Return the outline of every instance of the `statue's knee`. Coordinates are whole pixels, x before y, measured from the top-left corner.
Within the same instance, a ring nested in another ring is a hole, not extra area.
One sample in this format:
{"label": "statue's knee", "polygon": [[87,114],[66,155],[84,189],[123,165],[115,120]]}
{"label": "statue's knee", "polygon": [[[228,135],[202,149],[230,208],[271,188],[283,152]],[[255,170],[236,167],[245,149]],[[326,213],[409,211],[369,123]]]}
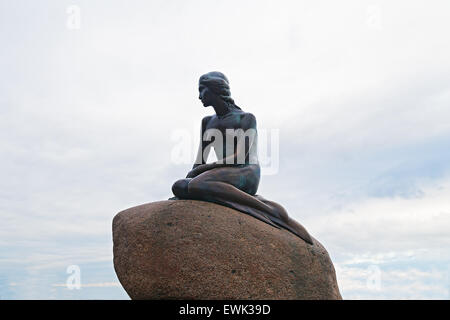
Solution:
{"label": "statue's knee", "polygon": [[188,182],[190,182],[186,179],[179,179],[181,180],[177,180],[172,186],[172,190],[173,194],[179,197],[182,197],[187,195],[188,189]]}

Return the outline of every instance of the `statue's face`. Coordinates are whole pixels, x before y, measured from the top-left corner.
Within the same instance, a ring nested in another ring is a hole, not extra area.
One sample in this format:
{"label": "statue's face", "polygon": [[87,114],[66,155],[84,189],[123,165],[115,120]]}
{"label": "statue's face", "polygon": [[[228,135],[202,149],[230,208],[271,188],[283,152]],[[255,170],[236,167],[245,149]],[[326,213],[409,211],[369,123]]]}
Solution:
{"label": "statue's face", "polygon": [[211,106],[215,104],[215,102],[218,98],[209,88],[204,85],[200,84],[199,87],[199,98],[202,102],[205,108],[206,107]]}

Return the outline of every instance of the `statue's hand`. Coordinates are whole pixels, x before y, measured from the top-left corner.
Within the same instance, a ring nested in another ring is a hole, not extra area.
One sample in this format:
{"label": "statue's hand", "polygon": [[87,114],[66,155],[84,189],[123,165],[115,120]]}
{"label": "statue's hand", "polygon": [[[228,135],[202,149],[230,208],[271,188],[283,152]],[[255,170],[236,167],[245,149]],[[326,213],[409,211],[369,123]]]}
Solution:
{"label": "statue's hand", "polygon": [[210,169],[211,167],[211,165],[209,164],[203,164],[198,166],[197,166],[194,168],[187,174],[186,178],[193,178],[206,171]]}
{"label": "statue's hand", "polygon": [[194,169],[192,170],[187,174],[186,178],[193,178],[199,174],[195,172],[195,169]]}

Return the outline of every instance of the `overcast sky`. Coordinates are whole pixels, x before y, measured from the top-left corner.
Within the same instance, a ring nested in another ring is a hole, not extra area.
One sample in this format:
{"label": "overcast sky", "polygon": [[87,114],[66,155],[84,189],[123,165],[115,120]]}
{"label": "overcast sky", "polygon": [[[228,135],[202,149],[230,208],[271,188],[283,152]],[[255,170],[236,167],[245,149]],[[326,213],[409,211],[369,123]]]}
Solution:
{"label": "overcast sky", "polygon": [[[114,1],[108,0],[64,1],[0,0],[0,169],[0,299],[128,299],[113,271],[111,222],[115,213],[130,207],[171,197],[171,183],[185,176],[194,161],[201,118],[214,112],[199,103],[197,83],[200,75],[217,69],[227,75],[236,104],[256,116],[259,132],[279,133],[276,171],[264,167],[258,194],[280,203],[326,247],[335,264],[339,286],[344,299],[449,299],[450,284],[450,43],[448,39],[450,8],[449,1],[230,1]],[[65,287],[68,266],[80,266],[82,288],[74,291]],[[180,131],[189,158],[181,163],[173,157],[180,143]]]}

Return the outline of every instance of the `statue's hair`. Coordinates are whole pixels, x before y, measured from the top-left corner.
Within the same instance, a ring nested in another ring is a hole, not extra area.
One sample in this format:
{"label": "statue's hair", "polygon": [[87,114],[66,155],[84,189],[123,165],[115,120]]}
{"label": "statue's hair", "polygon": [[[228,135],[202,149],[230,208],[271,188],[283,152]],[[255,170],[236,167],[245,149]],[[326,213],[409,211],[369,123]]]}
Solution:
{"label": "statue's hair", "polygon": [[227,78],[223,73],[216,71],[212,71],[201,76],[199,80],[199,84],[205,85],[207,87],[217,95],[224,101],[233,108],[242,109],[236,105],[231,97],[230,87],[229,86],[229,82]]}

